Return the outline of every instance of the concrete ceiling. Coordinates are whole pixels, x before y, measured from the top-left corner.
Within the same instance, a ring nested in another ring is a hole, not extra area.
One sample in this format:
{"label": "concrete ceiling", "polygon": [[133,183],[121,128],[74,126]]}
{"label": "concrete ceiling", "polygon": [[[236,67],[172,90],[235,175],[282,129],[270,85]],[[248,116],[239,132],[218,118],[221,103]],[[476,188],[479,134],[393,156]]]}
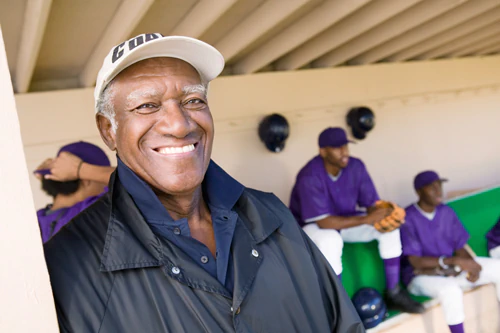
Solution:
{"label": "concrete ceiling", "polygon": [[92,86],[103,59],[112,46],[141,33],[159,32],[165,35],[185,35],[198,38],[212,44],[222,52],[227,62],[223,75],[238,75],[269,71],[285,71],[313,68],[362,65],[380,62],[416,61],[458,57],[482,56],[500,53],[500,0],[28,0],[0,0],[0,23],[4,36],[9,64],[15,90],[20,93]]}

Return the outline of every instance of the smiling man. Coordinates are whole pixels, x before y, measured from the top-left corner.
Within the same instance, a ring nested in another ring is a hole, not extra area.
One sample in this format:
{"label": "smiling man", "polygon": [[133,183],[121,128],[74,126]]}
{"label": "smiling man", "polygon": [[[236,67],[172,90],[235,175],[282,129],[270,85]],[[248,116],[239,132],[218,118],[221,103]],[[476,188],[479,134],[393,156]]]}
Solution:
{"label": "smiling man", "polygon": [[500,260],[480,257],[473,257],[466,246],[469,236],[453,209],[443,203],[443,196],[442,183],[446,181],[434,171],[429,170],[419,173],[414,180],[414,186],[419,198],[418,202],[406,208],[406,222],[401,228],[401,236],[405,260],[403,260],[403,282],[408,285],[408,290],[415,295],[429,296],[440,300],[446,320],[452,333],[464,333],[463,325],[464,319],[463,288],[477,286],[493,282],[497,289],[497,298],[500,302]]}
{"label": "smiling man", "polygon": [[211,160],[214,126],[207,98],[207,83],[220,74],[225,64],[222,55],[211,46],[195,39],[184,37],[163,37],[159,33],[138,36],[115,47],[106,58],[97,78],[95,93],[97,126],[106,145],[117,154],[118,166],[110,181],[108,194],[73,220],[46,245],[45,251],[56,303],[61,332],[152,332],[192,333],[201,332],[364,332],[363,327],[349,299],[324,257],[297,225],[288,209],[273,195],[246,188],[231,177]]}

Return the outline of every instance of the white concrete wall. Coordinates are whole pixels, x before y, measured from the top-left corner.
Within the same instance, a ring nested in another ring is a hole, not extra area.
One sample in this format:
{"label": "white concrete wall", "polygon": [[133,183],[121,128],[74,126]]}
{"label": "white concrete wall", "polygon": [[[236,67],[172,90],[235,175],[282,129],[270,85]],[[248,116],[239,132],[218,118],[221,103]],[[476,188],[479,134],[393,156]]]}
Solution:
{"label": "white concrete wall", "polygon": [[[317,151],[317,136],[326,126],[344,126],[345,113],[351,106],[368,105],[376,112],[377,125],[366,140],[352,146],[352,154],[364,159],[382,197],[396,201],[405,206],[415,198],[411,183],[414,175],[421,170],[433,168],[451,180],[445,187],[449,190],[480,187],[500,183],[500,111],[500,56],[483,58],[337,68],[261,74],[246,76],[219,78],[211,84],[209,96],[210,105],[215,118],[216,134],[213,158],[237,179],[246,185],[275,193],[287,204],[296,173]],[[72,141],[82,139],[101,144],[94,122],[92,89],[16,95],[24,144],[29,169],[33,170],[44,158],[55,154],[59,146]],[[291,135],[283,152],[279,154],[268,153],[257,137],[258,122],[265,115],[274,112],[283,113],[291,123]],[[40,191],[38,181],[31,177],[37,208],[49,201]]]}
{"label": "white concrete wall", "polygon": [[0,256],[2,266],[0,270],[0,332],[18,333],[33,332],[47,333],[58,332],[56,317],[48,273],[45,264],[39,230],[27,174],[27,170],[14,97],[7,62],[2,35],[0,30],[0,100],[2,104],[0,111],[0,132],[2,136],[0,147],[2,158],[0,165],[0,210],[2,214],[2,221],[0,225]]}

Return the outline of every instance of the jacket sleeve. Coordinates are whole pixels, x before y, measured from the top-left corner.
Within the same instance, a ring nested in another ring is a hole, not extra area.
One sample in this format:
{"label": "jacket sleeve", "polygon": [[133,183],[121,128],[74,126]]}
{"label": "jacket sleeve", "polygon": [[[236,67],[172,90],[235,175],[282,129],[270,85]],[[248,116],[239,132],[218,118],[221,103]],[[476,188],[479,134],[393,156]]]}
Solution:
{"label": "jacket sleeve", "polygon": [[316,246],[305,233],[301,231],[309,251],[318,276],[318,280],[322,293],[324,305],[330,315],[329,320],[330,322],[331,332],[346,333],[362,333],[366,331],[348,295],[327,260]]}

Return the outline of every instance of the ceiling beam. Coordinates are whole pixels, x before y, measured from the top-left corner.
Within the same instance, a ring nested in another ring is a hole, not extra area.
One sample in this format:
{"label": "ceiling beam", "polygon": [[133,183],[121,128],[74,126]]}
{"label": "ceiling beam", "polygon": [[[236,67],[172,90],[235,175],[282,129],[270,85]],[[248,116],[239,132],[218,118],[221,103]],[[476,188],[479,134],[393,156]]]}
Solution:
{"label": "ceiling beam", "polygon": [[233,67],[234,73],[243,74],[253,73],[265,67],[280,57],[294,49],[312,37],[318,34],[367,3],[372,0],[326,0],[325,2],[266,42],[239,61]]}
{"label": "ceiling beam", "polygon": [[449,0],[442,0],[438,1],[428,1],[420,3],[406,11],[382,24],[341,47],[325,55],[314,62],[314,67],[326,67],[335,66],[350,59],[349,64],[359,65],[364,64],[371,63],[377,60],[377,55],[367,51],[374,47],[388,41],[393,38],[451,10],[462,4],[465,1]]}
{"label": "ceiling beam", "polygon": [[391,61],[404,61],[421,55],[432,49],[475,31],[500,19],[500,6],[494,9],[489,11],[482,15],[478,16],[433,36],[413,46],[399,52],[388,58]]}
{"label": "ceiling beam", "polygon": [[483,49],[492,47],[492,45],[497,47],[500,42],[500,35],[495,36],[497,37],[488,36],[485,38],[477,40],[466,46],[458,49],[446,55],[446,57],[452,58],[455,57],[460,57],[468,55],[476,55],[478,52],[483,50]]}
{"label": "ceiling beam", "polygon": [[239,0],[200,0],[189,12],[177,26],[168,35],[186,36],[198,38],[205,32],[228,10]]}
{"label": "ceiling beam", "polygon": [[464,47],[466,47],[476,42],[496,35],[500,30],[500,22],[496,22],[455,39],[445,44],[441,45],[418,56],[416,59],[423,60],[431,59],[441,57],[458,50]]}
{"label": "ceiling beam", "polygon": [[15,91],[19,93],[24,93],[28,91],[38,57],[48,18],[52,1],[50,0],[28,0],[26,4],[19,48],[14,80]]}
{"label": "ceiling beam", "polygon": [[417,44],[426,39],[431,37],[436,34],[459,24],[471,18],[481,14],[499,5],[498,0],[475,0],[466,2],[458,7],[431,20],[380,45],[375,47],[364,54],[369,62],[375,62],[386,58],[402,50]]}
{"label": "ceiling beam", "polygon": [[123,0],[120,6],[109,23],[106,30],[103,34],[91,55],[79,77],[82,87],[90,87],[94,85],[98,72],[106,55],[112,47],[127,39],[137,25],[155,0],[143,0],[139,1],[133,0]]}
{"label": "ceiling beam", "polygon": [[305,65],[335,48],[349,41],[403,11],[423,0],[407,0],[403,1],[397,0],[385,0],[383,1],[375,1],[367,5],[356,12],[305,43],[295,50],[276,62],[275,69],[282,70],[292,70],[297,69]]}
{"label": "ceiling beam", "polygon": [[477,51],[477,56],[482,56],[494,53],[500,52],[500,43],[495,44],[497,45],[492,45],[481,50]]}
{"label": "ceiling beam", "polygon": [[317,0],[288,0],[285,7],[282,0],[268,0],[261,5],[223,38],[214,45],[223,55],[226,61],[229,61],[267,32],[284,20],[291,16],[309,3]]}

